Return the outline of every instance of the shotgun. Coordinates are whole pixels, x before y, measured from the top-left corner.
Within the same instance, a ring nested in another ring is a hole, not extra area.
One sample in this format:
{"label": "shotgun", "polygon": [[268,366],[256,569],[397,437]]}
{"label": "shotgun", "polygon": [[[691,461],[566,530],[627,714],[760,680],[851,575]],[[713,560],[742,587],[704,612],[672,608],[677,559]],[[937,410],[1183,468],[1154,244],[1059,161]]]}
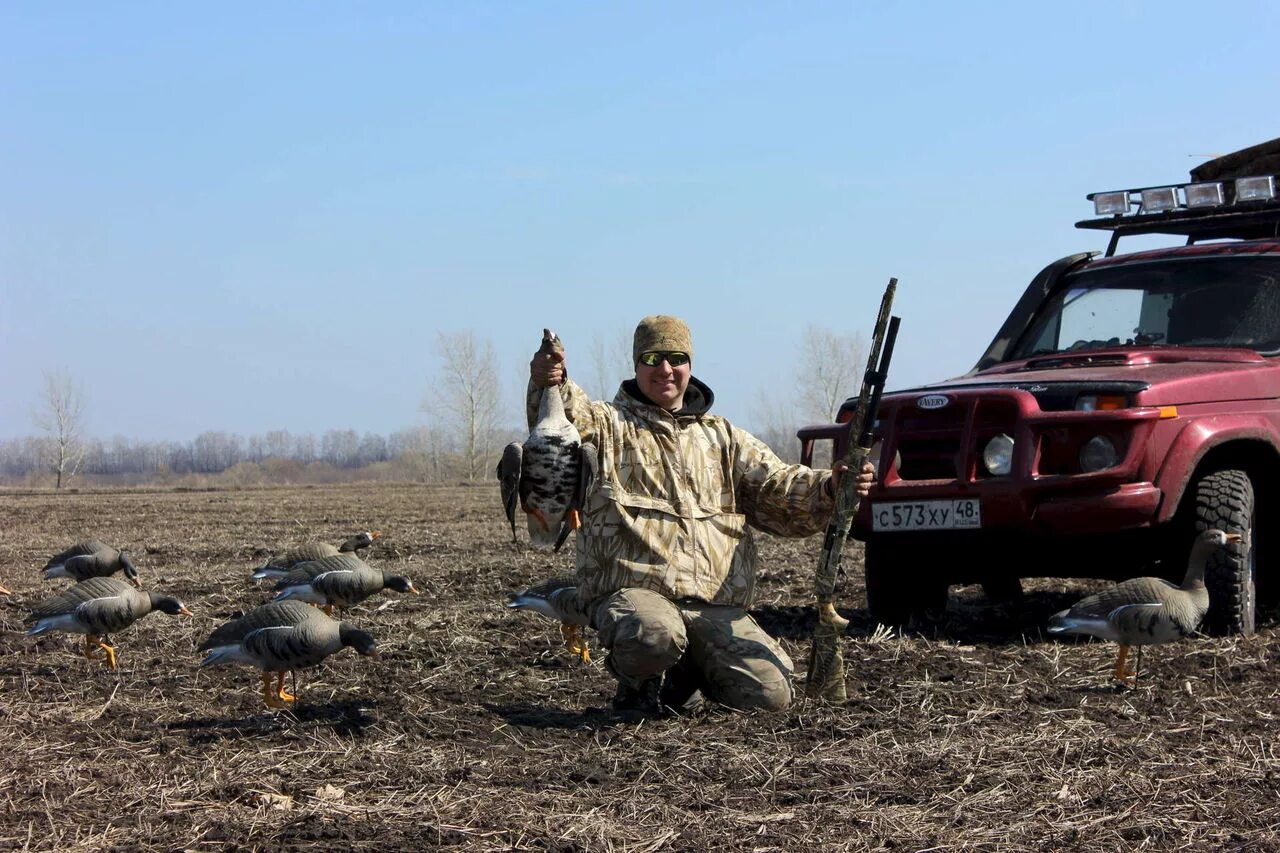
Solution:
{"label": "shotgun", "polygon": [[856,488],[856,479],[871,449],[876,413],[883,390],[900,320],[889,316],[898,280],[892,277],[882,298],[857,407],[849,428],[850,439],[845,458],[848,468],[840,478],[832,519],[827,528],[816,574],[815,593],[818,616],[810,651],[806,695],[839,703],[847,700],[843,660],[840,648],[840,639],[849,623],[837,613],[834,604],[834,594],[842,550],[860,501]]}

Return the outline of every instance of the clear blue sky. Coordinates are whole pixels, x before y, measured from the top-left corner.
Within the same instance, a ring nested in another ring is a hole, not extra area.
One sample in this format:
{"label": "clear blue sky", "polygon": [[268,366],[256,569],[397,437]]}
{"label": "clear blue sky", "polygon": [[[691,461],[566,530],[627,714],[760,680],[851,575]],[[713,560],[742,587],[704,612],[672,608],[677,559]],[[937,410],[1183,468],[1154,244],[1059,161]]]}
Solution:
{"label": "clear blue sky", "polygon": [[1091,214],[1086,192],[1181,180],[1204,156],[1280,136],[1274,101],[1280,79],[1274,41],[1280,16],[1275,3],[1111,3],[1058,4],[882,3],[744,3],[0,4],[0,438],[31,434],[43,369],[63,368],[86,385],[91,435],[186,440],[205,430],[392,431],[422,422],[419,406],[439,368],[436,333],[470,329],[494,341],[508,382],[512,424],[522,417],[515,391],[544,324],[557,329],[581,372],[592,336],[615,338],[646,313],[681,313],[696,331],[695,373],[717,389],[717,410],[749,428],[761,389],[786,393],[804,325],[867,334],[884,281],[898,275],[902,328],[892,385],[917,384],[964,372],[976,359],[1027,282],[1049,260],[1105,242],[1071,224]]}

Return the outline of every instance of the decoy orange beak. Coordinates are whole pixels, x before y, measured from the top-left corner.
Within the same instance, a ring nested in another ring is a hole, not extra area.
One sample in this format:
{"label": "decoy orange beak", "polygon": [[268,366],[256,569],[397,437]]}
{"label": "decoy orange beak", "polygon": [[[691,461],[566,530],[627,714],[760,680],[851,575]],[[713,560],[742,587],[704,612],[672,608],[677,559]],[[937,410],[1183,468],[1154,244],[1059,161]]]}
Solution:
{"label": "decoy orange beak", "polygon": [[1243,541],[1243,536],[1238,533],[1226,533],[1225,537],[1228,542],[1238,542]]}
{"label": "decoy orange beak", "polygon": [[192,612],[184,606],[183,606],[178,609],[178,613],[182,615],[191,616],[195,616]]}
{"label": "decoy orange beak", "polygon": [[383,534],[379,531],[374,531],[369,535],[374,539],[380,538]]}
{"label": "decoy orange beak", "polygon": [[129,582],[135,586],[136,588],[141,589],[143,585],[140,578],[136,576],[129,578]]}
{"label": "decoy orange beak", "polygon": [[381,656],[380,652],[375,649],[369,653],[368,657],[375,660],[380,660]]}
{"label": "decoy orange beak", "polygon": [[0,585],[0,594],[9,595],[13,594],[6,588]]}

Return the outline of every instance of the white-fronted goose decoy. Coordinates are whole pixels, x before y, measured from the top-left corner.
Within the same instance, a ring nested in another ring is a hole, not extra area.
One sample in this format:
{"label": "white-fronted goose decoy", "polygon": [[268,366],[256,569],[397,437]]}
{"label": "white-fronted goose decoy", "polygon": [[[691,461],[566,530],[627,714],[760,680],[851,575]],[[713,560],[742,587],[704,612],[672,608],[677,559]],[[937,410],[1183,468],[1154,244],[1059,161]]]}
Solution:
{"label": "white-fronted goose decoy", "polygon": [[[535,547],[560,549],[570,533],[582,525],[581,509],[595,475],[595,453],[593,448],[583,445],[578,431],[566,416],[562,398],[557,388],[544,388],[541,393],[537,420],[525,443],[513,442],[505,448],[497,469],[505,512],[516,540],[515,512],[518,504],[526,514],[530,538]],[[563,353],[563,344],[551,330],[545,328],[539,354]]]}
{"label": "white-fronted goose decoy", "polygon": [[590,662],[589,646],[583,633],[583,627],[588,625],[590,620],[578,601],[576,582],[573,578],[554,578],[531,586],[522,593],[511,595],[506,604],[507,608],[515,610],[530,610],[560,622],[560,629],[565,647],[585,663]]}
{"label": "white-fronted goose decoy", "polygon": [[294,566],[302,563],[347,553],[356,554],[369,546],[382,535],[380,531],[368,531],[354,535],[337,546],[321,542],[311,542],[301,545],[273,558],[266,564],[254,571],[251,577],[256,580],[285,577]]}
{"label": "white-fronted goose decoy", "polygon": [[104,651],[107,667],[117,669],[117,655],[108,635],[125,628],[154,610],[160,610],[170,615],[191,615],[182,602],[172,597],[139,590],[122,581],[108,577],[93,577],[79,583],[62,593],[37,604],[25,621],[36,623],[26,634],[33,636],[55,631],[85,634],[83,655],[90,660],[98,659],[95,650]]}
{"label": "white-fronted goose decoy", "polygon": [[42,571],[45,579],[64,577],[79,581],[94,577],[107,577],[121,571],[133,585],[140,588],[142,584],[136,568],[126,553],[111,547],[94,538],[72,546],[48,560]]}
{"label": "white-fronted goose decoy", "polygon": [[1209,597],[1204,581],[1206,562],[1216,550],[1241,539],[1240,535],[1211,528],[1199,534],[1191,547],[1188,565],[1182,584],[1176,585],[1162,578],[1142,577],[1130,579],[1081,600],[1071,607],[1052,616],[1047,627],[1050,634],[1084,634],[1120,643],[1114,673],[1116,680],[1128,681],[1126,662],[1130,647],[1139,647],[1139,667],[1142,646],[1168,643],[1190,635],[1195,631],[1209,607]]}
{"label": "white-fronted goose decoy", "polygon": [[407,577],[387,574],[351,554],[341,554],[296,565],[276,586],[276,601],[294,599],[307,602],[325,608],[327,613],[331,613],[333,607],[348,608],[387,588],[403,593],[420,594]]}
{"label": "white-fronted goose decoy", "polygon": [[[337,621],[304,603],[286,601],[267,603],[216,629],[198,650],[209,651],[200,666],[240,663],[250,664],[260,669],[264,700],[270,708],[287,707],[296,697],[284,691],[284,673],[313,666],[346,646],[354,647],[359,654],[378,658],[377,645],[374,636],[347,623]],[[275,689],[271,685],[273,673],[276,677]]]}

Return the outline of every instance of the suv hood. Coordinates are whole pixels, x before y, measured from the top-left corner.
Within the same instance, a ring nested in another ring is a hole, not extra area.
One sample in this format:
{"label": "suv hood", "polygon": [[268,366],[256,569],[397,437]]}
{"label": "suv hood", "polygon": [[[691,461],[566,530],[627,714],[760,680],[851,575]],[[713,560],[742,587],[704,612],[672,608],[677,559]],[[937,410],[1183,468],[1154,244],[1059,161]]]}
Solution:
{"label": "suv hood", "polygon": [[1184,404],[1227,399],[1249,399],[1267,396],[1260,386],[1264,372],[1276,369],[1276,365],[1255,351],[1246,349],[1159,347],[1141,348],[1128,347],[1061,353],[1002,363],[984,370],[942,382],[894,391],[892,395],[997,387],[1037,391],[1039,386],[1074,386],[1083,390],[1092,387],[1123,389],[1140,394],[1139,401],[1142,405]]}

